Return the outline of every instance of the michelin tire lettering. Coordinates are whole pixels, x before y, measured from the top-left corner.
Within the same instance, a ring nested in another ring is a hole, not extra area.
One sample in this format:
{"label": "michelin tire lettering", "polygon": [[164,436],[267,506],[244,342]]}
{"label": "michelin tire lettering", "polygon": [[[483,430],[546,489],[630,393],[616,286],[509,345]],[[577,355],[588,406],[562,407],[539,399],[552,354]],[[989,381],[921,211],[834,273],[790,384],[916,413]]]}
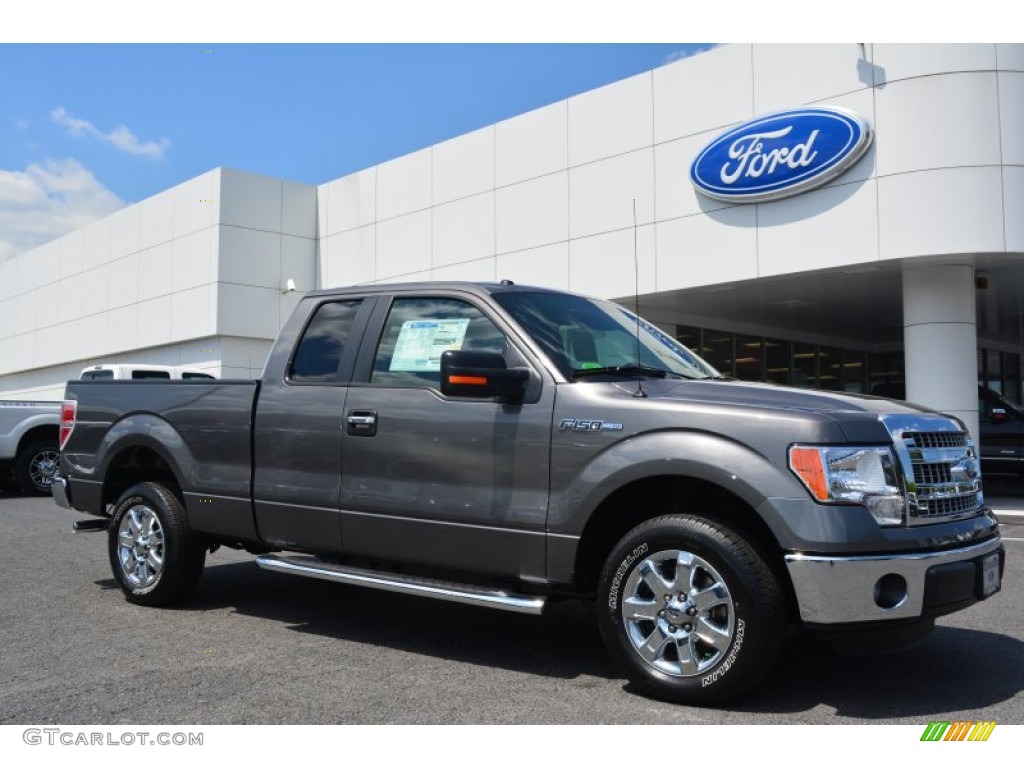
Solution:
{"label": "michelin tire lettering", "polygon": [[608,605],[610,609],[616,610],[618,606],[618,595],[622,579],[637,559],[648,551],[648,545],[645,543],[636,547],[622,562],[617,569],[609,591]]}
{"label": "michelin tire lettering", "polygon": [[737,619],[736,633],[734,642],[729,654],[723,663],[715,670],[702,678],[702,687],[706,687],[716,681],[720,677],[728,672],[730,668],[734,665],[744,639],[745,625],[743,619]]}
{"label": "michelin tire lettering", "polygon": [[697,190],[709,198],[739,203],[768,201],[792,196],[816,188],[836,178],[855,164],[864,154],[872,141],[873,133],[867,121],[852,111],[836,107],[809,107],[772,113],[744,123],[719,136],[703,148],[690,166],[690,179]]}

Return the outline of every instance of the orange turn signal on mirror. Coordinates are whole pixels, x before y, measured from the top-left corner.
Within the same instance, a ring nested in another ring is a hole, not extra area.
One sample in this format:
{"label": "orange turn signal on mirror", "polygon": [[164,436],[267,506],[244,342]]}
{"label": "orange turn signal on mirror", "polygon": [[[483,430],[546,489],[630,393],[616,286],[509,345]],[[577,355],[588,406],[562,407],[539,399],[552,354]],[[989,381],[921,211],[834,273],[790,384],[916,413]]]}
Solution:
{"label": "orange turn signal on mirror", "polygon": [[485,386],[489,383],[486,377],[478,376],[473,376],[453,375],[448,378],[450,384],[455,385],[464,385]]}
{"label": "orange turn signal on mirror", "polygon": [[821,452],[818,448],[793,446],[790,450],[790,465],[792,469],[804,483],[818,501],[825,502],[829,500],[829,491],[824,469]]}

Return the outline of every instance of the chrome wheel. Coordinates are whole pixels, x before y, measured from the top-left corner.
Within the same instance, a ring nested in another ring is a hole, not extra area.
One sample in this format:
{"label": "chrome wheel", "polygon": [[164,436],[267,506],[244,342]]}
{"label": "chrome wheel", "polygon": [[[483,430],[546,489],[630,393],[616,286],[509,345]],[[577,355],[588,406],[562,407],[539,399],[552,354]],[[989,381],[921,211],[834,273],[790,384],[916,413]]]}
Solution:
{"label": "chrome wheel", "polygon": [[131,507],[123,517],[118,530],[118,559],[123,573],[128,582],[134,587],[145,588],[155,583],[160,576],[163,569],[164,557],[164,536],[163,529],[155,512],[145,505],[138,504]]}
{"label": "chrome wheel", "polygon": [[30,461],[28,471],[31,482],[40,492],[49,490],[52,484],[53,478],[59,466],[59,450],[49,448],[35,454]]}
{"label": "chrome wheel", "polygon": [[626,634],[634,649],[644,662],[659,671],[674,677],[690,677],[704,673],[724,659],[735,635],[736,615],[732,595],[723,578],[706,560],[686,550],[662,550],[648,556],[631,572],[624,586],[621,615]]}

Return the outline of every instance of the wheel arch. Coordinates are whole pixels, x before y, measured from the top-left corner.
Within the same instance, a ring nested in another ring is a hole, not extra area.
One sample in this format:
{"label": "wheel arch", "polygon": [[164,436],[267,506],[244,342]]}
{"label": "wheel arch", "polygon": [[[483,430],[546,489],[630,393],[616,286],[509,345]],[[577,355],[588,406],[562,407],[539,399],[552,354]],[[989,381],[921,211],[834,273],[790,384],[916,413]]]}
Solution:
{"label": "wheel arch", "polygon": [[19,440],[15,455],[20,456],[25,449],[33,442],[40,439],[44,439],[53,438],[54,445],[58,445],[59,435],[59,428],[57,424],[40,424],[29,429],[23,434]]}
{"label": "wheel arch", "polygon": [[102,482],[101,505],[113,504],[123,491],[136,483],[150,481],[168,484],[179,498],[194,485],[195,462],[183,437],[170,423],[156,415],[147,413],[136,413],[125,416],[109,428],[97,450],[99,462],[95,476]]}
{"label": "wheel arch", "polygon": [[119,446],[106,465],[103,477],[102,505],[114,504],[124,491],[136,484],[144,482],[154,482],[166,485],[172,493],[181,498],[182,488],[179,471],[171,460],[153,446],[142,443],[132,443]]}
{"label": "wheel arch", "polygon": [[722,524],[744,538],[761,554],[783,587],[790,609],[795,612],[796,601],[791,581],[783,560],[783,549],[769,526],[746,500],[730,490],[704,478],[681,475],[655,475],[632,481],[610,493],[594,510],[583,531],[576,548],[573,576],[575,588],[587,594],[594,592],[607,556],[624,535],[645,521],[667,514],[686,514]]}

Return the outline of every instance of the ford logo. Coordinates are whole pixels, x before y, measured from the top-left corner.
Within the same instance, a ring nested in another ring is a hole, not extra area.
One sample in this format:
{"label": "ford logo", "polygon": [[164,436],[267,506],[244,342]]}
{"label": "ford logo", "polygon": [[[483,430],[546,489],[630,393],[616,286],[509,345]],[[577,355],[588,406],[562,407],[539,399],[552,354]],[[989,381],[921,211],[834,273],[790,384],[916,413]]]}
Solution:
{"label": "ford logo", "polygon": [[690,168],[690,180],[701,193],[713,199],[740,202],[761,202],[796,195],[824,184],[846,171],[864,154],[872,139],[872,130],[867,121],[851,111],[836,107],[807,107],[774,113],[744,123],[715,139],[698,154]]}

